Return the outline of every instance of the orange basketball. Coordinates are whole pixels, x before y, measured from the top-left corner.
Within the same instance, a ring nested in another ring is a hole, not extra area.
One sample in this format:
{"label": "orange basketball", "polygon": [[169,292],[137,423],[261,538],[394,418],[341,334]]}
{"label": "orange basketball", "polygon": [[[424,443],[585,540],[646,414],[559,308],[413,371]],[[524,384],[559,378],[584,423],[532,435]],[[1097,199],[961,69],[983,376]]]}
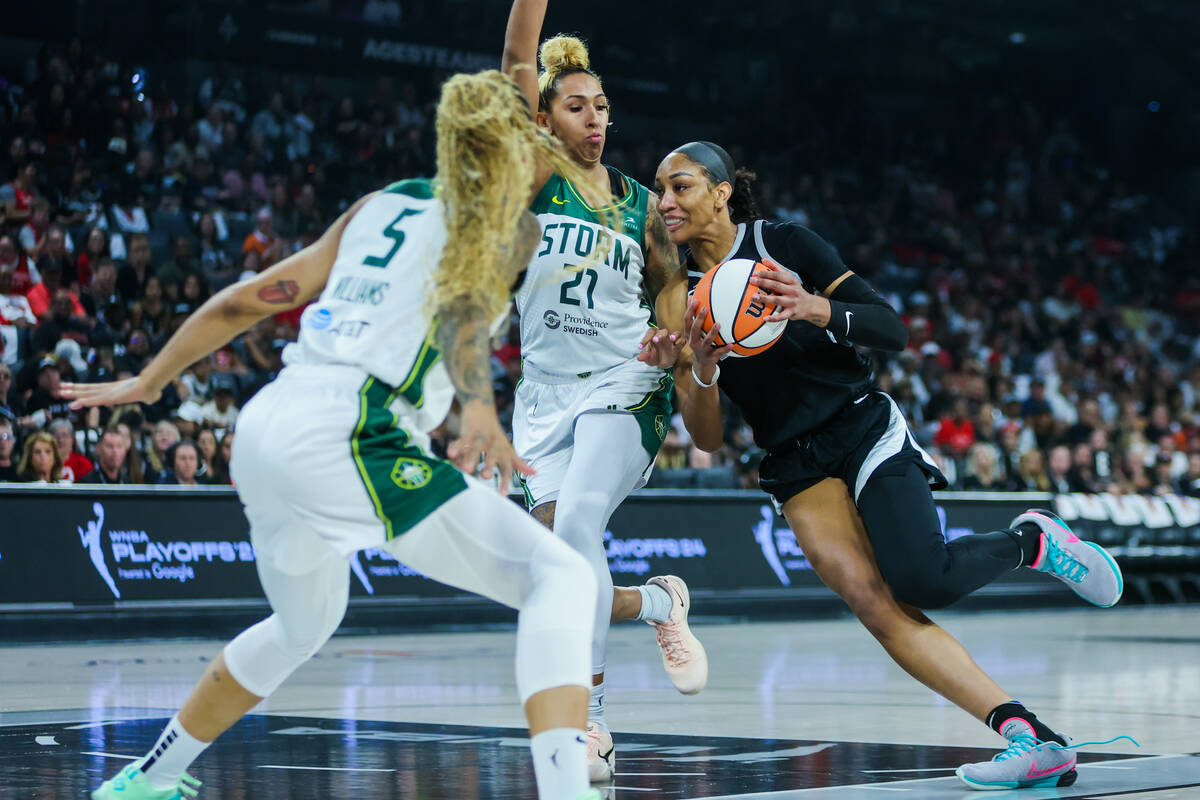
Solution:
{"label": "orange basketball", "polygon": [[716,338],[718,346],[733,343],[732,356],[752,356],[766,351],[781,337],[786,327],[786,321],[764,322],[766,317],[778,310],[778,306],[768,305],[753,300],[754,295],[760,292],[769,296],[773,293],[749,282],[754,273],[769,273],[775,269],[771,266],[748,259],[727,260],[706,273],[699,281],[692,293],[700,308],[708,307],[708,312],[702,320],[703,329],[708,332],[716,321],[721,326]]}

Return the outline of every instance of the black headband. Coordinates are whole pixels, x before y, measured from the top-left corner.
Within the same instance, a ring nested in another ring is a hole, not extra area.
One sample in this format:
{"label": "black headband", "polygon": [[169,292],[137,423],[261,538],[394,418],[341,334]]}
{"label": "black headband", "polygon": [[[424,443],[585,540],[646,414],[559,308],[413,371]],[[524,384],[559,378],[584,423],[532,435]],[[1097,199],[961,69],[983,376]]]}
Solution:
{"label": "black headband", "polygon": [[716,183],[727,182],[733,185],[735,172],[734,162],[727,152],[717,144],[706,141],[693,141],[676,148],[672,152],[683,154],[701,165],[716,179]]}

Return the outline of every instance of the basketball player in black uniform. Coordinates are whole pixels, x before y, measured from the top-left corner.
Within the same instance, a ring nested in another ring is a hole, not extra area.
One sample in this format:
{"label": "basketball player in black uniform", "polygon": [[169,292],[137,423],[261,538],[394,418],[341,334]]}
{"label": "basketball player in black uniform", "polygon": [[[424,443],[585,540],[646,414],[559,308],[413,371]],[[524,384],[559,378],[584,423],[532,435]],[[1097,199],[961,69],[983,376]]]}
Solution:
{"label": "basketball player in black uniform", "polygon": [[[691,142],[668,154],[657,170],[655,189],[671,241],[686,248],[687,288],[680,282],[659,296],[657,311],[664,330],[685,331],[688,343],[675,366],[685,424],[699,448],[714,452],[723,444],[719,387],[740,410],[766,454],[760,468],[761,485],[787,520],[813,568],[905,671],[1006,736],[1011,746],[993,761],[961,766],[957,774],[975,789],[1067,785],[1075,781],[1075,757],[1067,739],[1048,728],[986,675],[957,641],[918,610],[944,607],[1022,564],[1055,576],[1095,605],[1109,607],[1119,600],[1123,581],[1114,561],[1098,546],[1081,541],[1050,511],[1029,511],[1017,517],[1009,529],[944,541],[930,488],[944,488],[946,478],[914,439],[896,403],[875,386],[869,361],[855,346],[899,352],[907,343],[907,331],[899,315],[816,234],[801,225],[758,220],[749,189],[754,174],[737,169],[723,148],[708,142]],[[708,271],[729,258],[747,258],[776,266],[770,277],[750,279],[759,286],[758,301],[777,308],[767,320],[789,320],[782,338],[759,356],[725,358],[732,348],[713,344],[719,325],[705,335],[700,322],[707,312],[685,293]],[[665,337],[650,348],[672,347]]]}

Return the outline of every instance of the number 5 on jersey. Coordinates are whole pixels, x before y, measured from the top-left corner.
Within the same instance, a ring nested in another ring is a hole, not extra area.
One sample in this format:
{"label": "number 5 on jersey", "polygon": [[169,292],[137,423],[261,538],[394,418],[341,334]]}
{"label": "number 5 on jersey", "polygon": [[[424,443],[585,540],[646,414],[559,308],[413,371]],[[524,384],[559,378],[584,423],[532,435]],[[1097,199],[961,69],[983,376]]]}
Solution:
{"label": "number 5 on jersey", "polygon": [[397,227],[404,218],[421,214],[424,210],[405,209],[382,231],[382,235],[393,240],[392,246],[384,256],[367,256],[363,262],[366,266],[381,268],[386,268],[403,244],[405,237],[405,233]]}
{"label": "number 5 on jersey", "polygon": [[585,276],[588,278],[588,286],[586,292],[587,308],[594,309],[594,292],[598,279],[598,273],[593,269],[578,270],[574,276],[563,283],[560,290],[560,302],[565,305],[581,306],[580,300],[570,296],[569,290],[580,286]]}

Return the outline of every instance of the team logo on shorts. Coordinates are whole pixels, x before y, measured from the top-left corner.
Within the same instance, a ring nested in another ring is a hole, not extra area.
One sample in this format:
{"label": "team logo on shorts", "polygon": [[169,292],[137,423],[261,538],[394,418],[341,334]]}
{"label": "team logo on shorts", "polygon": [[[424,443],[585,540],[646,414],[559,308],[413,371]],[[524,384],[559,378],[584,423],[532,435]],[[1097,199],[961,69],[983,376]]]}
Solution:
{"label": "team logo on shorts", "polygon": [[547,327],[552,330],[557,329],[561,324],[561,320],[558,314],[553,310],[547,310],[544,315],[544,322]]}
{"label": "team logo on shorts", "polygon": [[391,480],[402,489],[415,490],[424,487],[430,480],[432,476],[432,468],[428,463],[415,459],[400,456],[396,461],[391,472]]}
{"label": "team logo on shorts", "polygon": [[654,419],[654,427],[656,434],[660,440],[665,440],[666,424],[664,415],[656,415]]}

